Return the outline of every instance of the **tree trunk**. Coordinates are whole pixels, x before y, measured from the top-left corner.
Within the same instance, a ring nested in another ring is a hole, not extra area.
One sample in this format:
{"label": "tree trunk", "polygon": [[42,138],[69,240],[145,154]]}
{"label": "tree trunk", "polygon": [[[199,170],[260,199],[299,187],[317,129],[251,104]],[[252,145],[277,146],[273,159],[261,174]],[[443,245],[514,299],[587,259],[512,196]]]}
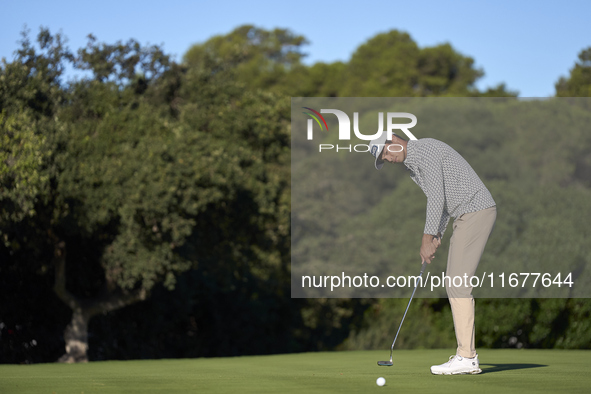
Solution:
{"label": "tree trunk", "polygon": [[65,268],[66,258],[66,243],[50,233],[55,243],[54,251],[55,277],[54,291],[61,300],[73,310],[71,322],[64,331],[64,336],[66,353],[57,360],[58,362],[71,363],[88,362],[88,322],[96,314],[109,312],[146,299],[148,293],[143,289],[132,292],[125,292],[121,290],[111,291],[105,286],[101,295],[92,299],[80,299],[68,291],[65,286],[66,282]]}
{"label": "tree trunk", "polygon": [[71,323],[66,328],[64,332],[64,336],[66,353],[56,361],[66,363],[73,363],[88,362],[87,352],[88,348],[88,323],[91,317],[81,308],[76,308],[73,312]]}

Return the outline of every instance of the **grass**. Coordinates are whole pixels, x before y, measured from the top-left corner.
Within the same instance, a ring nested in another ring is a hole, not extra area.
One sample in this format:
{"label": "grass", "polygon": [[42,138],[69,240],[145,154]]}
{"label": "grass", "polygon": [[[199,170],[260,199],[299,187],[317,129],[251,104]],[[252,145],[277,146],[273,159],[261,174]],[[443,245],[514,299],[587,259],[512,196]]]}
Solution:
{"label": "grass", "polygon": [[[424,393],[456,393],[461,392],[486,393],[590,392],[591,378],[588,372],[591,361],[591,351],[577,350],[481,350],[479,354],[483,373],[479,375],[435,376],[430,374],[429,365],[446,362],[450,352],[443,350],[395,350],[393,367],[377,367],[376,361],[389,359],[389,349],[382,351],[333,352],[226,358],[93,362],[85,364],[0,365],[0,394],[39,393],[55,394],[128,393],[229,393],[367,393],[371,392]],[[386,386],[378,387],[375,382],[381,376],[386,378]]]}

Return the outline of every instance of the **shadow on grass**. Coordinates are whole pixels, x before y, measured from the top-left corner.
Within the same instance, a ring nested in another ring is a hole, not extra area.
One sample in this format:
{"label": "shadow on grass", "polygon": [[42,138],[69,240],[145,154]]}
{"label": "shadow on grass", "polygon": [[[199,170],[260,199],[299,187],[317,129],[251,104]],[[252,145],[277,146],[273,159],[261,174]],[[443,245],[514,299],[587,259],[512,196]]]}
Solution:
{"label": "shadow on grass", "polygon": [[[482,374],[498,372],[510,370],[528,369],[533,368],[543,367],[547,367],[547,365],[537,364],[480,364],[480,366],[482,370]],[[482,367],[487,366],[487,368],[482,368]]]}

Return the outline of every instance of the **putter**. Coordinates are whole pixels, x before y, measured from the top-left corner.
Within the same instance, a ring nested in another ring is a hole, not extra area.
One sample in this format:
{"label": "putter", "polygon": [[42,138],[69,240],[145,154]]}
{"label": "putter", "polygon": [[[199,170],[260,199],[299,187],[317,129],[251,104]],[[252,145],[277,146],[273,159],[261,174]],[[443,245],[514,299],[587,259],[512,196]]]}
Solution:
{"label": "putter", "polygon": [[[393,360],[392,355],[394,346],[404,320],[408,310],[417,288],[419,281],[416,281],[415,287],[410,298],[409,302],[404,314],[393,342],[391,348],[390,356],[390,360],[388,361],[379,361],[376,363],[380,366],[393,366]],[[422,277],[422,275],[428,263],[424,262],[423,262],[419,277]]]}

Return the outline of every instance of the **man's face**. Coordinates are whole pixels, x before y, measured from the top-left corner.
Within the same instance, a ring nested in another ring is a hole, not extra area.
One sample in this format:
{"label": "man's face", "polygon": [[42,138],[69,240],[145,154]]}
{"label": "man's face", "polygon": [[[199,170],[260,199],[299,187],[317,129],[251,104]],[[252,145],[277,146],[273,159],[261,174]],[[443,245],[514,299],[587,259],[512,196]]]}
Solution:
{"label": "man's face", "polygon": [[381,155],[382,160],[392,163],[399,163],[403,162],[405,158],[405,154],[403,146],[395,142],[387,142],[382,152],[382,157]]}

